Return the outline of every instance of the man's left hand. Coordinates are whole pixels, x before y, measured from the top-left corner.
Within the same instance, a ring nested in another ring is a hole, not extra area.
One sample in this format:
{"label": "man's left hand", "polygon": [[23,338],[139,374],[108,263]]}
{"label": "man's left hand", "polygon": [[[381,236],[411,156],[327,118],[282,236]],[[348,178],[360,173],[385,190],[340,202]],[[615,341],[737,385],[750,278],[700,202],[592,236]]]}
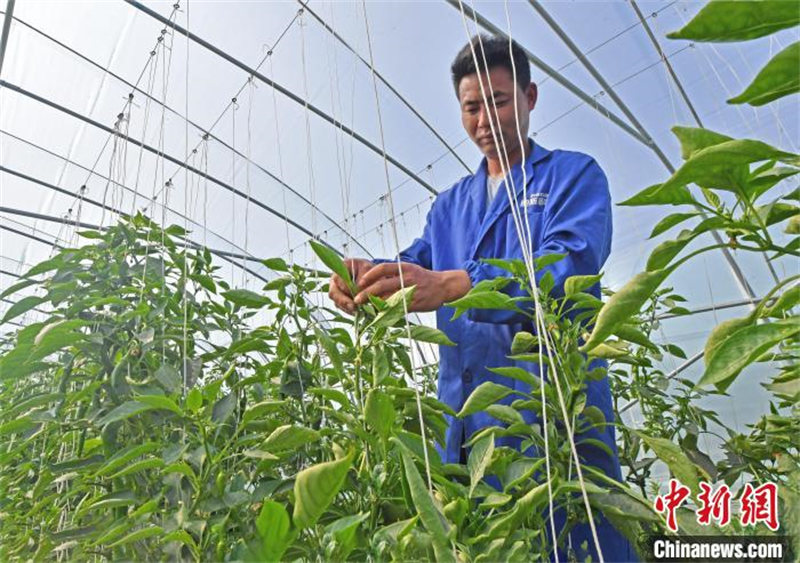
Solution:
{"label": "man's left hand", "polygon": [[388,262],[374,267],[364,274],[358,283],[359,292],[354,299],[357,306],[368,302],[368,295],[375,295],[385,300],[401,288],[401,274],[404,287],[416,286],[408,311],[419,312],[434,311],[447,302],[460,298],[470,290],[471,284],[469,276],[465,270],[432,271],[411,263]]}

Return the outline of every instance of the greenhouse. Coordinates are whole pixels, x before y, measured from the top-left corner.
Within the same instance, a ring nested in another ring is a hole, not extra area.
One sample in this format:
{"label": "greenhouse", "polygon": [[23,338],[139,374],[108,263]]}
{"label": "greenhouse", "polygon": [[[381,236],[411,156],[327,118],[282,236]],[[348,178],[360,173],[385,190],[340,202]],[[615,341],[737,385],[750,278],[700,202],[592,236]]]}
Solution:
{"label": "greenhouse", "polygon": [[800,122],[800,3],[792,0],[628,1],[445,0],[418,2],[243,1],[103,2],[5,0],[0,52],[0,561],[795,561],[800,559]]}

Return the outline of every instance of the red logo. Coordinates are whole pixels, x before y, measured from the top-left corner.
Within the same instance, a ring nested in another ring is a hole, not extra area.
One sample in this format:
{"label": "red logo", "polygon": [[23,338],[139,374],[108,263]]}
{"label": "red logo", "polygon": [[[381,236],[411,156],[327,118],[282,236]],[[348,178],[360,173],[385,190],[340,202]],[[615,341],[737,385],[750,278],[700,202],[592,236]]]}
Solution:
{"label": "red logo", "polygon": [[690,493],[690,489],[682,484],[676,479],[671,479],[669,483],[669,491],[665,495],[656,497],[654,506],[656,511],[660,513],[667,512],[667,525],[670,530],[674,532],[678,532],[677,520],[675,512],[688,497]]}
{"label": "red logo", "polygon": [[779,526],[777,515],[777,484],[769,482],[755,488],[749,483],[744,486],[741,496],[741,515],[740,520],[742,525],[747,526],[753,526],[759,522],[763,522],[773,531],[778,530]]}
{"label": "red logo", "polygon": [[[778,486],[771,481],[756,487],[749,483],[745,484],[739,497],[741,507],[739,519],[742,526],[754,526],[761,522],[774,532],[780,528],[778,518]],[[715,523],[722,527],[729,525],[731,518],[731,509],[732,493],[728,485],[723,483],[715,490],[712,484],[705,482],[699,482],[700,491],[697,497],[696,519],[699,524],[707,526]],[[686,500],[690,500],[690,489],[674,478],[669,481],[668,491],[663,495],[657,496],[654,501],[654,510],[660,514],[666,514],[666,525],[671,532],[678,532],[678,526],[676,512]]]}
{"label": "red logo", "polygon": [[712,518],[722,527],[726,526],[730,521],[730,515],[731,491],[727,485],[723,484],[712,494],[713,486],[705,482],[700,482],[699,485],[701,489],[698,499],[700,505],[696,511],[697,518],[697,522],[702,525],[710,525]]}

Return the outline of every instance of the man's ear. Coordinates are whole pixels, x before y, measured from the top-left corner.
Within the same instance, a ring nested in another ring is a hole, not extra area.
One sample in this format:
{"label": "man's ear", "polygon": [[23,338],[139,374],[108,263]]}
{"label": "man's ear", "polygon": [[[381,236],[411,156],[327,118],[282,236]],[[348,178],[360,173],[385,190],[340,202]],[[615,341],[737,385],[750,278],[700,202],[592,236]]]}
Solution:
{"label": "man's ear", "polygon": [[531,82],[526,91],[526,96],[528,104],[528,110],[531,111],[533,110],[536,104],[538,97],[538,91],[537,87],[535,83]]}

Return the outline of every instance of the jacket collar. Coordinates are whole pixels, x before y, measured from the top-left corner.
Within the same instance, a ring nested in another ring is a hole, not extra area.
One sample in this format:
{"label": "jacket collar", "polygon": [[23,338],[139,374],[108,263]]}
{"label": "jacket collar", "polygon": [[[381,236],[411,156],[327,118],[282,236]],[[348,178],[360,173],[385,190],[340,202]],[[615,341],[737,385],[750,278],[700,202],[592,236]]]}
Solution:
{"label": "jacket collar", "polygon": [[[535,174],[535,165],[549,156],[552,152],[528,139],[531,149],[526,160],[513,166],[510,173],[511,187],[517,202],[521,203],[523,194],[526,189],[530,190]],[[510,202],[506,188],[507,176],[505,181],[499,186],[497,195],[484,215],[482,223],[472,249],[473,257],[484,237],[495,222],[510,206]],[[486,184],[488,176],[488,164],[485,157],[473,177],[471,195],[478,210],[484,210],[487,206],[487,193]]]}

